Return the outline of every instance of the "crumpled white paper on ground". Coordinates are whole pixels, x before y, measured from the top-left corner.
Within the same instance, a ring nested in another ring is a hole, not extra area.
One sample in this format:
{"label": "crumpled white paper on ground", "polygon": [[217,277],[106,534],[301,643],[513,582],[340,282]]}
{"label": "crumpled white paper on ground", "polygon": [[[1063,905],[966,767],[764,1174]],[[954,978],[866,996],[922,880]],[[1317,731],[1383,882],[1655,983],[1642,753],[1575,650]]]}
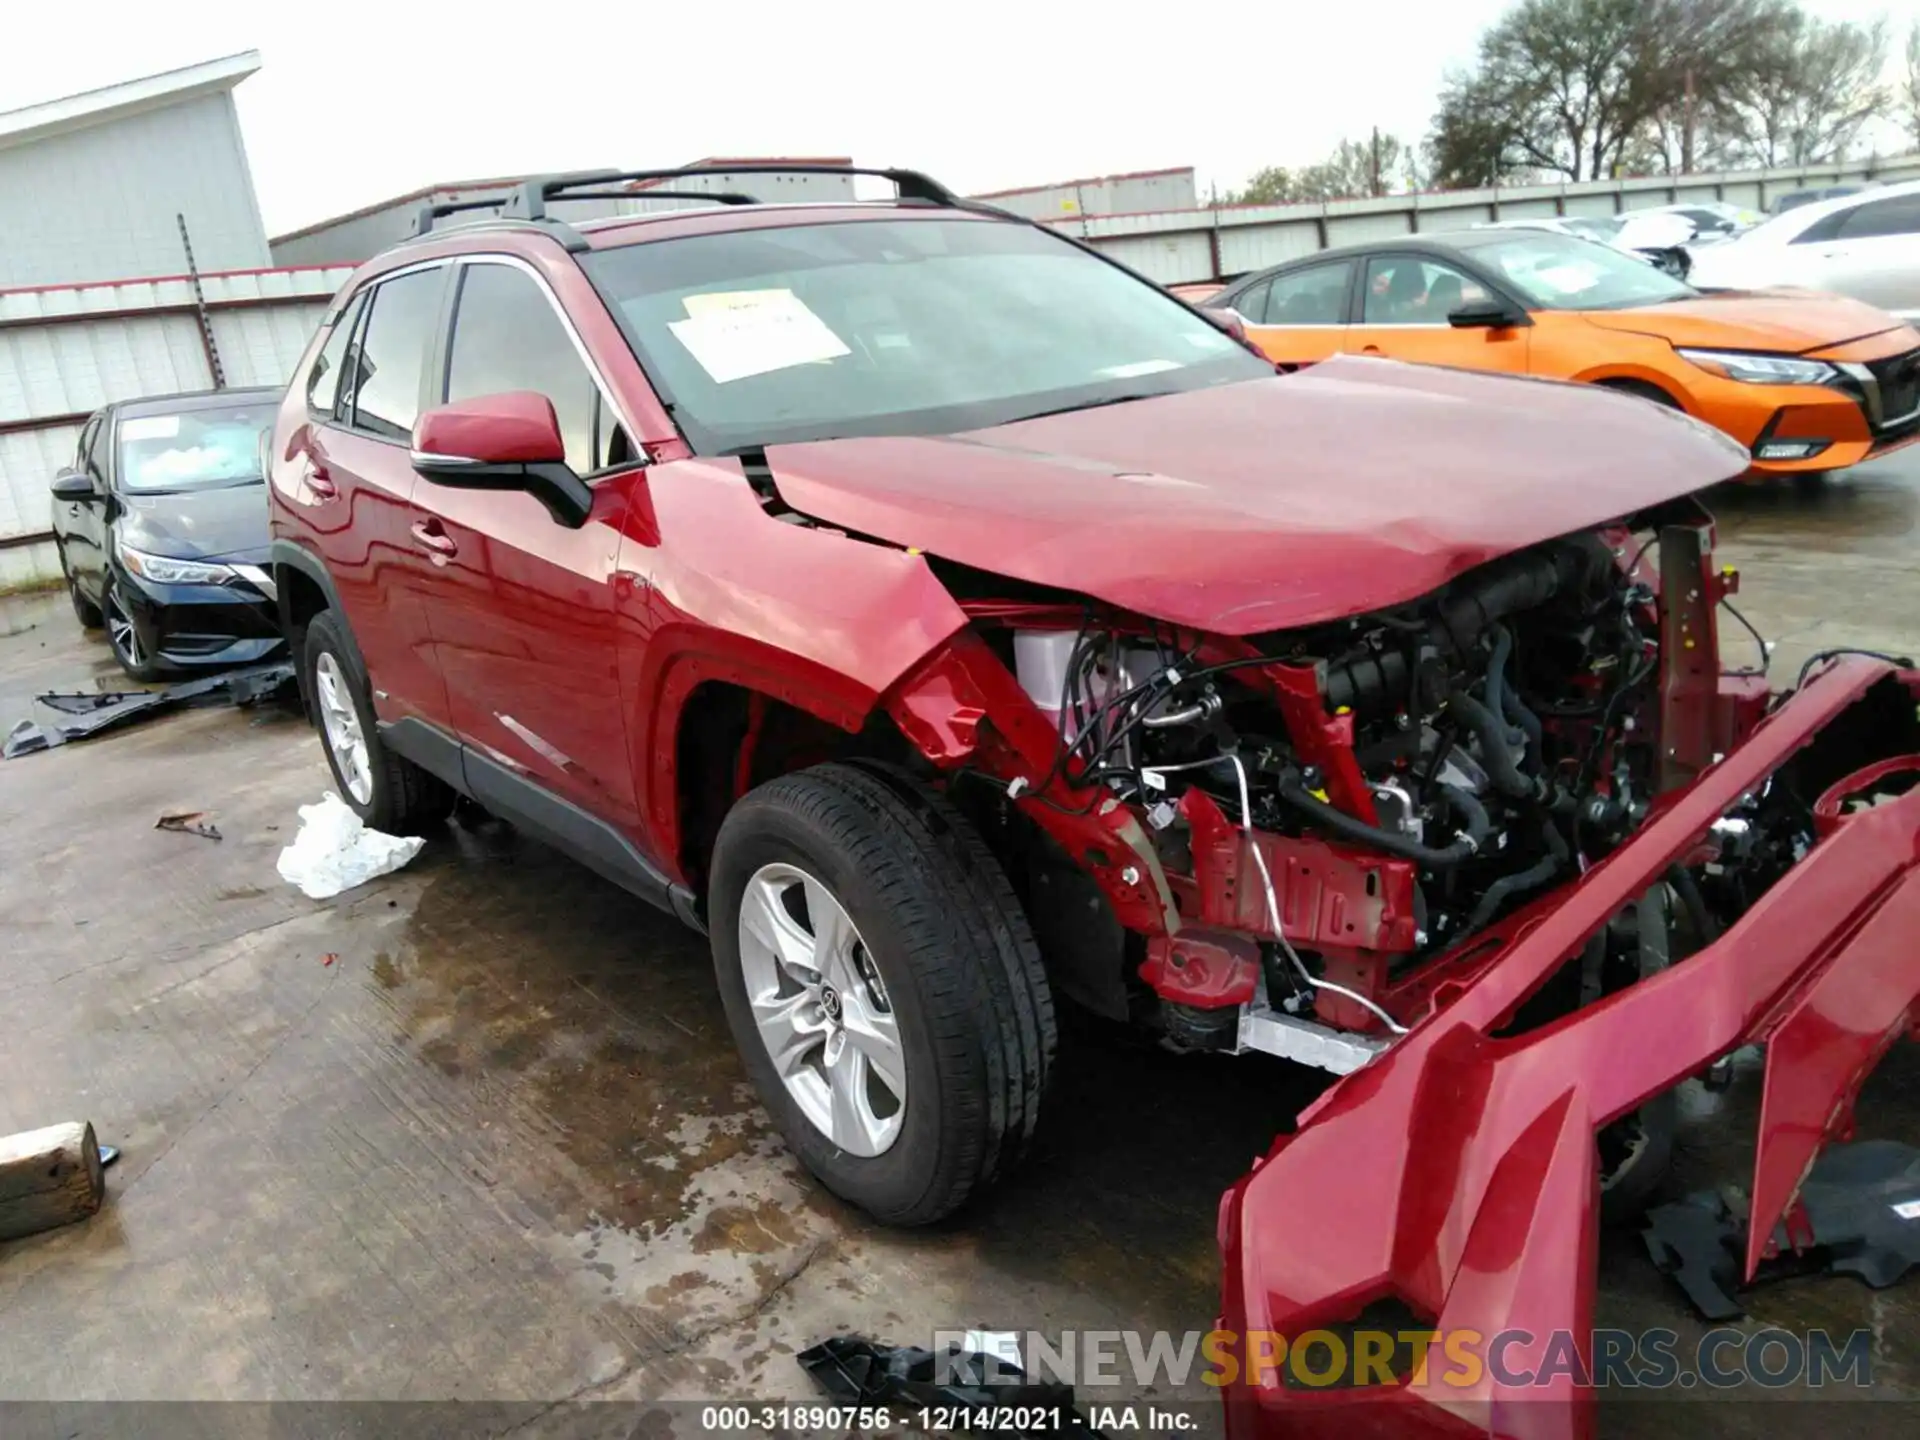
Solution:
{"label": "crumpled white paper on ground", "polygon": [[280,853],[277,866],[279,875],[314,900],[328,898],[407,865],[426,843],[422,838],[399,838],[368,828],[336,794],[327,792],[318,803],[299,807],[301,827],[293,842]]}

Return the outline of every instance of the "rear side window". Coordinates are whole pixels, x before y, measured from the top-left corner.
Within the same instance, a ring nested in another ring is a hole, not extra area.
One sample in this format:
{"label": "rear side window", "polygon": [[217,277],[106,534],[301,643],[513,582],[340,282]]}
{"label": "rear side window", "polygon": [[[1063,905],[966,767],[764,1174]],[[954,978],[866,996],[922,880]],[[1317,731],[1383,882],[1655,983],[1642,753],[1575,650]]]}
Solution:
{"label": "rear side window", "polygon": [[1920,233],[1920,194],[1874,201],[1859,205],[1846,212],[1838,234],[1843,239],[1869,238]]}
{"label": "rear side window", "polygon": [[88,460],[90,447],[101,423],[101,416],[97,413],[87,420],[78,438],[76,451],[75,468],[84,468]]}
{"label": "rear side window", "polygon": [[1824,243],[1838,238],[1850,217],[1857,212],[1844,209],[1824,216],[1807,225],[1790,243],[1795,244]]}
{"label": "rear side window", "polygon": [[1334,325],[1344,323],[1353,265],[1350,261],[1312,267],[1275,278],[1268,296],[1264,323],[1271,325]]}
{"label": "rear side window", "polygon": [[306,399],[309,412],[319,418],[325,419],[333,417],[340,387],[340,376],[348,344],[364,305],[364,292],[352,300],[340,316],[308,375],[306,390]]}
{"label": "rear side window", "polygon": [[338,397],[337,412],[346,415],[350,407],[352,425],[379,437],[408,442],[418,411],[425,361],[432,350],[445,278],[444,267],[410,273],[379,284],[371,293],[367,320],[343,367],[350,377],[345,383],[351,393]]}
{"label": "rear side window", "polygon": [[533,391],[551,400],[566,447],[566,463],[579,475],[602,468],[595,455],[594,432],[597,389],[569,336],[536,280],[510,266],[480,263],[464,267],[449,356],[447,400],[455,401],[512,391]]}
{"label": "rear side window", "polygon": [[108,439],[113,426],[112,416],[108,412],[102,411],[87,443],[82,457],[84,462],[92,465],[97,473],[103,478],[108,475],[109,455]]}

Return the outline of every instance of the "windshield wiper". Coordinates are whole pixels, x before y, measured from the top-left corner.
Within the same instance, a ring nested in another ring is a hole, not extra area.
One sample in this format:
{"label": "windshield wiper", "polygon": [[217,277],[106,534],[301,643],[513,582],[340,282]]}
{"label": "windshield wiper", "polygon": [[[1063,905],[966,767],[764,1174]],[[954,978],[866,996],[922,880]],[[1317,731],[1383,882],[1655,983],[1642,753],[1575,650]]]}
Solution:
{"label": "windshield wiper", "polygon": [[1173,391],[1150,391],[1117,395],[1060,406],[1014,417],[999,424],[1011,424],[1078,411],[1105,407],[1165,396]]}

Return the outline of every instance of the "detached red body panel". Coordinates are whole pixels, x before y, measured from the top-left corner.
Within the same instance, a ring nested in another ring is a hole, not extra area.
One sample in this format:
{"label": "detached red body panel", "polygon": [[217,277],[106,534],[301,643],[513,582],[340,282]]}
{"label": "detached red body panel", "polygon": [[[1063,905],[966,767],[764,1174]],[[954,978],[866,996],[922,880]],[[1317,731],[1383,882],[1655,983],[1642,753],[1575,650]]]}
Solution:
{"label": "detached red body panel", "polygon": [[[1352,1320],[1370,1301],[1395,1298],[1444,1333],[1473,1332],[1478,1355],[1503,1331],[1529,1333],[1503,1346],[1501,1371],[1510,1380],[1536,1372],[1558,1334],[1590,1371],[1599,1201],[1595,1131],[1743,1044],[1766,1042],[1768,1057],[1753,1197],[1751,1270],[1824,1141],[1848,1128],[1853,1093],[1888,1045],[1913,1025],[1920,983],[1920,790],[1845,818],[1717,941],[1660,973],[1530,1033],[1497,1037],[1517,1007],[1613,913],[1646,891],[1720,816],[1892,671],[1881,663],[1853,658],[1835,666],[1764,722],[1748,742],[1697,780],[1600,866],[1486,933],[1495,943],[1424,1021],[1374,1063],[1334,1086],[1223,1201],[1224,1330],[1292,1335]],[[1232,1436],[1351,1436],[1363,1415],[1392,1434],[1475,1432],[1522,1440],[1584,1440],[1593,1433],[1592,1394],[1564,1372],[1532,1384],[1503,1383],[1489,1367],[1469,1386],[1434,1353],[1420,1382],[1331,1392],[1293,1388],[1273,1372],[1241,1377],[1226,1395]],[[1898,679],[1920,693],[1920,674]]]}

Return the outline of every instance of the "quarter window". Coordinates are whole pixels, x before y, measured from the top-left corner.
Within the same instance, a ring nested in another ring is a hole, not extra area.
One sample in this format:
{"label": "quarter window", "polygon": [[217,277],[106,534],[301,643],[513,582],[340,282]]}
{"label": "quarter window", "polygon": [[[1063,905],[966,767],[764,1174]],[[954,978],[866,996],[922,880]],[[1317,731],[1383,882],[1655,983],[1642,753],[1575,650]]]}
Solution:
{"label": "quarter window", "polygon": [[1353,265],[1350,261],[1309,267],[1300,271],[1275,277],[1268,295],[1263,323],[1271,325],[1336,325],[1345,323]]}
{"label": "quarter window", "polygon": [[425,359],[432,350],[445,276],[443,268],[408,273],[378,285],[370,295],[370,310],[359,340],[348,350],[344,368],[348,375],[336,405],[339,413],[351,412],[351,424],[385,439],[408,441],[417,415]]}
{"label": "quarter window", "polygon": [[1231,308],[1245,320],[1252,323],[1262,323],[1270,282],[1263,281],[1242,292],[1232,301]]}
{"label": "quarter window", "polygon": [[364,293],[355,297],[342,312],[309,373],[306,391],[307,406],[311,414],[322,419],[333,418],[339,390],[342,364],[350,340],[364,305]]}
{"label": "quarter window", "polygon": [[551,400],[566,449],[567,464],[580,475],[602,468],[595,453],[594,432],[597,389],[566,330],[537,282],[514,267],[481,263],[464,267],[449,358],[447,400],[455,401],[512,391],[532,391]]}

